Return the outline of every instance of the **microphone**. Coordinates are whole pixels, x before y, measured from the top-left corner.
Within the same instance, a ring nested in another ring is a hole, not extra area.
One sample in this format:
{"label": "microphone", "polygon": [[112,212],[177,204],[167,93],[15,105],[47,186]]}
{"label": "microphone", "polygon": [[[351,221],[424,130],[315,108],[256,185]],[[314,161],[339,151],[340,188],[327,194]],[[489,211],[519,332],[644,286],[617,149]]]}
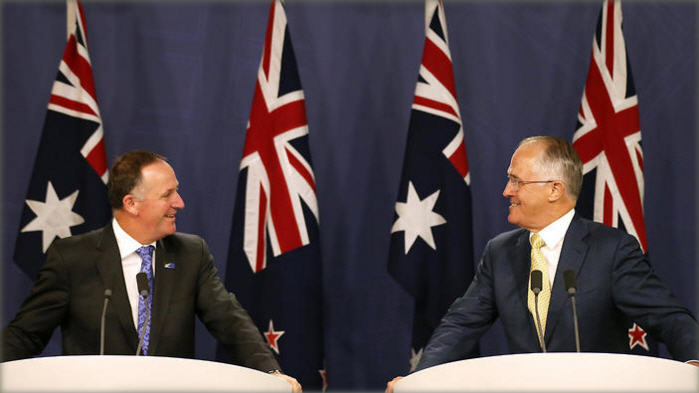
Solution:
{"label": "microphone", "polygon": [[566,289],[571,300],[573,314],[574,330],[576,347],[576,351],[580,353],[580,344],[579,333],[578,318],[577,314],[575,296],[577,284],[575,274],[572,270],[565,270],[564,273],[564,280]]}
{"label": "microphone", "polygon": [[105,323],[107,307],[112,294],[112,289],[105,289],[104,294],[104,300],[103,307],[100,320],[100,355],[104,355],[105,331]]}
{"label": "microphone", "polygon": [[535,310],[536,322],[538,327],[537,331],[537,335],[543,352],[547,352],[546,347],[542,333],[542,328],[538,308],[538,296],[542,289],[543,273],[539,270],[533,270],[531,273],[531,289],[535,296]]}
{"label": "microphone", "polygon": [[[146,273],[141,272],[136,275],[138,291],[140,295],[144,300],[148,297],[150,290]],[[139,356],[141,351],[145,334],[145,330],[148,324],[150,316],[150,311],[148,307],[146,307],[146,316],[140,332],[139,333],[140,339],[137,347],[136,356]]]}

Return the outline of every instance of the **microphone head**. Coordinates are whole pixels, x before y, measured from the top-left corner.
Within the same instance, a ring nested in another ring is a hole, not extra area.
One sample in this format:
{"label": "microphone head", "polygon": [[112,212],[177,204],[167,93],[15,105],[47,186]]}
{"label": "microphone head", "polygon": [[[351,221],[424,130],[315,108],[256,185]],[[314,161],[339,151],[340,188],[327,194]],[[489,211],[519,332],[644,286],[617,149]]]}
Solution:
{"label": "microphone head", "polygon": [[150,290],[146,273],[142,272],[141,272],[136,275],[136,277],[138,289],[139,294],[143,297],[147,297],[150,291]]}
{"label": "microphone head", "polygon": [[567,291],[569,295],[573,295],[576,293],[576,289],[577,285],[575,273],[571,270],[567,270],[565,271],[564,272],[564,280]]}
{"label": "microphone head", "polygon": [[531,273],[531,289],[534,294],[537,295],[542,289],[543,273],[539,270],[533,270]]}
{"label": "microphone head", "polygon": [[112,295],[112,290],[110,289],[105,289],[104,293],[104,297],[106,298],[110,298]]}

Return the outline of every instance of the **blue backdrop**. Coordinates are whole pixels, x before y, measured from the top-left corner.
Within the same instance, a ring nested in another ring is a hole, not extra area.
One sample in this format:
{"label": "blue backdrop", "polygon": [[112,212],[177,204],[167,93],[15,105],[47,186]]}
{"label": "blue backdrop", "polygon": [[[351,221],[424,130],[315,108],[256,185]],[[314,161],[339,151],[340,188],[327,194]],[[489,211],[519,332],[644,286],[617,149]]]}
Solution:
{"label": "blue backdrop", "polygon": [[[288,1],[286,10],[306,101],[319,204],[323,262],[326,365],[331,388],[382,388],[387,380],[407,370],[412,312],[410,298],[387,274],[388,246],[412,100],[424,39],[424,5],[420,1],[396,3]],[[103,122],[109,164],[121,152],[136,148],[150,149],[168,156],[178,176],[186,207],[178,217],[178,230],[200,234],[208,240],[222,276],[225,270],[238,169],[267,20],[268,1],[232,3],[85,3],[90,52]],[[511,154],[520,138],[536,134],[551,134],[571,140],[590,58],[591,43],[601,2],[564,3],[446,2],[445,8],[472,180],[475,261],[489,238],[512,227],[506,222],[507,202],[501,195]],[[645,210],[650,252],[656,271],[686,305],[696,312],[696,103],[697,5],[693,2],[628,2],[623,4],[624,32],[640,104],[645,173]],[[3,324],[13,316],[32,284],[11,261],[14,243],[51,88],[65,44],[65,3],[2,3],[3,168],[2,209]],[[496,326],[482,342],[483,354],[506,353],[503,336]],[[197,357],[214,359],[215,343],[198,325]],[[61,351],[55,342],[44,353],[50,355]]]}

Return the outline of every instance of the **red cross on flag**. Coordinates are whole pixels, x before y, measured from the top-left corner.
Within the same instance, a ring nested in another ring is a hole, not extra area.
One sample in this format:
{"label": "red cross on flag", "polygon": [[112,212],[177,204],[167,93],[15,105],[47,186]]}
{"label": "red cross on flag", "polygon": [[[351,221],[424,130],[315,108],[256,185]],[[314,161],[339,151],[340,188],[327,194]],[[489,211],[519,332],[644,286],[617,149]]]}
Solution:
{"label": "red cross on flag", "polygon": [[595,170],[593,219],[613,227],[621,227],[638,239],[643,251],[647,253],[647,242],[643,209],[643,159],[638,104],[623,37],[621,3],[612,1],[605,1],[601,13],[593,43],[588,76],[578,114],[578,127],[574,135],[573,144],[583,162],[585,175]]}

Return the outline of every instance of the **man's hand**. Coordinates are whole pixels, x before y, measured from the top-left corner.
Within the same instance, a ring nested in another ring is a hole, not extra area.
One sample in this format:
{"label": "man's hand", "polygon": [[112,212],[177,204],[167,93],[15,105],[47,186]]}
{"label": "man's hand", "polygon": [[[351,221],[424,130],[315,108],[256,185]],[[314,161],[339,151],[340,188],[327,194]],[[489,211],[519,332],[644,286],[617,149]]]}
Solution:
{"label": "man's hand", "polygon": [[387,383],[387,386],[385,390],[385,393],[393,393],[394,390],[394,386],[396,382],[403,378],[403,376],[400,376],[396,377]]}
{"label": "man's hand", "polygon": [[302,392],[302,388],[298,381],[294,378],[285,374],[284,374],[279,371],[275,371],[275,372],[270,373],[270,375],[278,377],[285,380],[287,382],[291,385],[292,389],[291,391],[294,393],[298,393]]}

